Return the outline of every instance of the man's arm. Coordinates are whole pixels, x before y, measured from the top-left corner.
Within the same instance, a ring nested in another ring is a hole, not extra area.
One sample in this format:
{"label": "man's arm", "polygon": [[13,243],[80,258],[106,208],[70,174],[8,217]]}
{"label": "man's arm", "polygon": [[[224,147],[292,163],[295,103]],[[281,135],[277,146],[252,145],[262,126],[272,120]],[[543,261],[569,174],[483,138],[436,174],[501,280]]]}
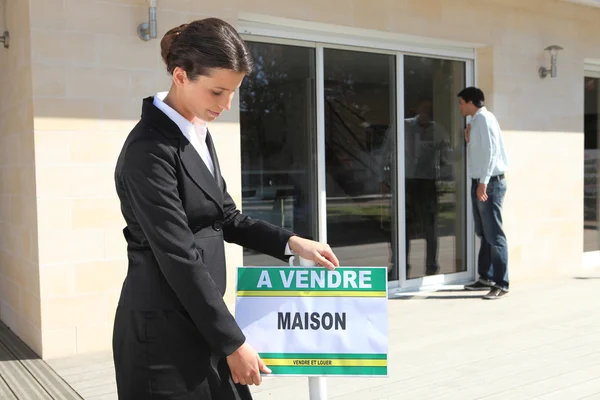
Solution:
{"label": "man's arm", "polygon": [[492,145],[492,139],[488,124],[485,118],[480,115],[479,117],[474,119],[471,123],[470,145],[472,146],[471,159],[474,177],[475,176],[479,177],[479,183],[487,185],[488,184],[493,172]]}

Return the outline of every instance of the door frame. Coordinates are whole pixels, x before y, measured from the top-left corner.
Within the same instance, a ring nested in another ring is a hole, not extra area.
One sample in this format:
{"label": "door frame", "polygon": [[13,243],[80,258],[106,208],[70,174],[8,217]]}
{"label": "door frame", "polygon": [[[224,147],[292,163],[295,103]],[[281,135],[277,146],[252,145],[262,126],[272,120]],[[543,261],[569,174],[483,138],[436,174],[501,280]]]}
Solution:
{"label": "door frame", "polygon": [[[466,271],[449,274],[439,274],[406,280],[406,268],[399,268],[399,280],[388,283],[388,287],[398,292],[422,290],[432,290],[439,286],[466,283],[475,279],[475,242],[474,223],[468,182],[469,170],[467,163],[465,170],[465,195],[466,239]],[[406,233],[405,196],[405,177],[404,164],[403,159],[398,162],[398,180],[397,185],[399,198],[398,202],[398,232]],[[465,86],[473,86],[475,81],[474,66],[474,59],[457,59],[465,63]],[[404,120],[404,82],[397,78],[398,120]],[[398,149],[398,155],[404,155],[404,124],[399,124]],[[404,53],[398,53],[398,76],[404,77]],[[400,261],[406,259],[406,246],[404,240],[398,240]],[[426,55],[424,57],[443,59],[448,58]]]}
{"label": "door frame", "polygon": [[[583,251],[582,263],[583,268],[586,269],[600,268],[600,249],[595,251]],[[588,78],[587,77],[600,79],[600,59],[584,59],[584,78]]]}
{"label": "door frame", "polygon": [[[397,112],[396,119],[397,173],[396,226],[399,236],[405,232],[404,137],[404,124],[397,122],[404,120],[404,56],[408,55],[460,61],[465,63],[465,82],[468,87],[476,83],[476,50],[481,44],[432,39],[373,30],[355,28],[246,13],[240,13],[238,21],[238,30],[243,38],[248,41],[315,48],[316,75],[317,155],[317,177],[318,241],[327,242],[327,206],[325,148],[324,71],[323,53],[326,48],[394,55],[396,63],[396,98]],[[399,280],[388,282],[388,288],[396,292],[423,290],[429,290],[437,286],[464,283],[475,279],[475,237],[471,203],[466,197],[466,258],[467,268],[466,272],[429,276],[407,280],[405,268],[399,268]],[[398,264],[405,259],[406,249],[405,240],[397,240]],[[469,192],[467,183],[464,195],[468,196]],[[464,172],[466,180],[469,171]]]}

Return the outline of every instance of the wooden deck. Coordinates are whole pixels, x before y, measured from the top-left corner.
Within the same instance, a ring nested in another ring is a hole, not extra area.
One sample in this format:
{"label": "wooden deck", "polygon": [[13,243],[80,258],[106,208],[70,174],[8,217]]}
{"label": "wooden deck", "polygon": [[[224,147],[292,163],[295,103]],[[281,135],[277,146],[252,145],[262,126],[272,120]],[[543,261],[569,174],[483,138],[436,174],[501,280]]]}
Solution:
{"label": "wooden deck", "polygon": [[41,359],[0,321],[0,400],[79,400],[83,398],[46,363]]}
{"label": "wooden deck", "polygon": [[[459,287],[445,287],[438,291],[396,295],[392,293],[389,304],[390,376],[386,378],[367,379],[351,378],[327,379],[330,400],[380,400],[384,399],[447,400],[503,399],[518,400],[600,400],[600,300],[600,271],[586,276],[517,283],[507,298],[496,302],[481,301],[484,292],[465,292]],[[113,363],[110,351],[42,362],[4,327],[0,332],[0,399],[66,399],[117,400]],[[254,400],[305,400],[309,398],[307,378],[266,378],[262,386],[252,388]]]}
{"label": "wooden deck", "polygon": [[85,400],[117,400],[115,373],[111,350],[98,353],[73,356],[60,359],[48,360],[48,364],[82,396]]}

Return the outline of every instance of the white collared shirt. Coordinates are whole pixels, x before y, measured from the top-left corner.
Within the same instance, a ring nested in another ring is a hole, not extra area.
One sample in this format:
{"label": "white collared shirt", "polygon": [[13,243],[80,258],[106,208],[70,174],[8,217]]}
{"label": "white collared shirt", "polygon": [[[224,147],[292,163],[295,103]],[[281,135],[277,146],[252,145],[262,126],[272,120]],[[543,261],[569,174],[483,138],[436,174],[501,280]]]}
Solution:
{"label": "white collared shirt", "polygon": [[193,146],[204,162],[213,176],[215,175],[214,164],[207,145],[206,143],[207,131],[207,126],[206,122],[196,118],[193,123],[184,118],[184,117],[164,102],[164,98],[166,97],[168,92],[159,92],[154,97],[153,104],[169,117],[179,128],[183,134]]}
{"label": "white collared shirt", "polygon": [[508,168],[508,159],[503,140],[502,132],[495,116],[484,107],[481,107],[475,114],[471,120],[470,140],[467,146],[468,160],[471,178],[476,179],[481,183],[487,184],[492,176],[500,175],[506,172]]}

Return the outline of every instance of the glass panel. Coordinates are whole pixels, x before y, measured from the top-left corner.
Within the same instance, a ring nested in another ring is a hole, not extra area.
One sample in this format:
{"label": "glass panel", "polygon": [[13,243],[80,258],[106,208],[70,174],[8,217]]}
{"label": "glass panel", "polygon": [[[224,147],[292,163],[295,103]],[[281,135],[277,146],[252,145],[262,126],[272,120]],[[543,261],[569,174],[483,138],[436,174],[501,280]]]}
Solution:
{"label": "glass panel", "polygon": [[596,78],[584,77],[584,107],[585,111],[584,116],[585,151],[584,162],[584,251],[593,251],[600,250],[600,237],[598,233],[598,220],[599,216],[598,211],[598,176],[600,157],[598,142],[600,131],[599,115],[600,111],[600,79]]}
{"label": "glass panel", "polygon": [[466,203],[465,158],[463,133],[464,120],[456,105],[456,96],[465,84],[465,62],[410,56],[404,56],[405,115],[405,164],[406,220],[407,278],[412,279],[440,273],[452,273],[466,271],[465,217]]}
{"label": "glass panel", "polygon": [[396,170],[395,165],[396,129],[394,125],[396,105],[395,98],[395,56],[329,49],[324,49],[324,64],[327,216],[327,240],[343,264],[357,266],[393,266],[395,262],[395,216]]}
{"label": "glass panel", "polygon": [[[240,106],[242,173],[242,211],[251,217],[262,219],[291,230],[305,237],[316,238],[317,215],[316,196],[316,150],[315,49],[283,45],[248,42],[255,64],[255,69],[244,81],[240,89]],[[244,265],[281,265],[281,261],[244,248]]]}

